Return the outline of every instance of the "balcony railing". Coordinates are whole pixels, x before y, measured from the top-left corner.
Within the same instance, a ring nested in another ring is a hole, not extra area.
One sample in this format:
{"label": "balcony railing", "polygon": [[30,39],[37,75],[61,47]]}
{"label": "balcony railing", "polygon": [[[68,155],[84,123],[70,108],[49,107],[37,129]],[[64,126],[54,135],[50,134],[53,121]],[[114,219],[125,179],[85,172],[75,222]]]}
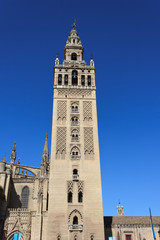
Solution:
{"label": "balcony railing", "polygon": [[71,159],[77,160],[75,159],[80,159],[80,155],[71,155]]}
{"label": "balcony railing", "polygon": [[78,174],[73,174],[73,181],[78,181],[79,178]]}
{"label": "balcony railing", "polygon": [[71,112],[74,113],[78,113],[79,111],[78,107],[77,109],[73,108],[73,110],[71,107]]}
{"label": "balcony railing", "polygon": [[71,231],[83,231],[83,225],[73,224],[74,225],[69,225],[68,227],[70,232]]}
{"label": "balcony railing", "polygon": [[75,126],[79,125],[79,122],[77,121],[72,121],[71,124],[73,126]]}
{"label": "balcony railing", "polygon": [[79,141],[79,137],[72,137],[72,139],[70,140],[75,141]]}

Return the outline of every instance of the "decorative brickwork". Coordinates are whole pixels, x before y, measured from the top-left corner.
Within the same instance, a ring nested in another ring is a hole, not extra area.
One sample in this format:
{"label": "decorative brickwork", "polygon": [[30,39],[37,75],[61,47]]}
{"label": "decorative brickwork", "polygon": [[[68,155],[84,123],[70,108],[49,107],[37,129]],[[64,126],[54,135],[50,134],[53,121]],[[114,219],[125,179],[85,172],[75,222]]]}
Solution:
{"label": "decorative brickwork", "polygon": [[78,192],[81,192],[79,191],[83,192],[83,181],[79,181],[78,184]]}
{"label": "decorative brickwork", "polygon": [[91,90],[77,89],[58,89],[58,96],[71,97],[77,98],[82,97],[90,97],[92,96],[92,92]]}
{"label": "decorative brickwork", "polygon": [[73,182],[72,181],[68,181],[67,184],[67,188],[68,192],[73,192]]}
{"label": "decorative brickwork", "polygon": [[94,150],[93,135],[93,128],[91,127],[85,127],[84,130],[84,147],[85,159],[93,159]]}
{"label": "decorative brickwork", "polygon": [[65,158],[66,148],[66,127],[57,127],[57,136],[56,140],[57,138],[56,142],[57,146],[56,144],[56,154],[57,154],[56,158],[58,159],[62,158],[60,159],[64,159]]}
{"label": "decorative brickwork", "polygon": [[83,117],[84,121],[91,121],[92,119],[92,102],[90,101],[84,101],[83,104]]}
{"label": "decorative brickwork", "polygon": [[66,121],[67,113],[67,101],[57,101],[57,119],[59,124],[62,123],[64,123]]}

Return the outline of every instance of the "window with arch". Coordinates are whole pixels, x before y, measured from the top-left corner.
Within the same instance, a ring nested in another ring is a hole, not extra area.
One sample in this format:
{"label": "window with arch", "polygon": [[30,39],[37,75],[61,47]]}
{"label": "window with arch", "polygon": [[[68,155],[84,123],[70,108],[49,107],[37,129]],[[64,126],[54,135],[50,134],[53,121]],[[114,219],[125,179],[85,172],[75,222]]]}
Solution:
{"label": "window with arch", "polygon": [[67,85],[68,85],[68,74],[65,74],[64,79],[64,84]]}
{"label": "window with arch", "polygon": [[78,170],[77,169],[73,169],[73,181],[78,181]]}
{"label": "window with arch", "polygon": [[78,175],[78,170],[77,169],[73,169],[73,175]]}
{"label": "window with arch", "polygon": [[71,104],[71,112],[79,112],[79,106],[77,102],[75,102]]}
{"label": "window with arch", "polygon": [[58,74],[58,85],[62,85],[62,74]]}
{"label": "window with arch", "polygon": [[29,193],[29,189],[28,186],[26,186],[22,189],[21,198],[21,205],[22,203],[21,207],[24,208],[28,208]]}
{"label": "window with arch", "polygon": [[78,141],[79,139],[79,133],[77,129],[73,129],[71,133],[71,140],[74,141]]}
{"label": "window with arch", "polygon": [[71,157],[72,159],[76,159],[80,158],[80,152],[79,148],[75,146],[75,147],[72,148],[71,153]]}
{"label": "window with arch", "polygon": [[74,240],[78,240],[78,238],[76,234],[74,237]]}
{"label": "window with arch", "polygon": [[61,238],[59,234],[57,237],[57,240],[61,240]]}
{"label": "window with arch", "polygon": [[92,235],[91,234],[90,240],[94,240],[94,236]]}
{"label": "window with arch", "polygon": [[91,77],[92,76],[88,75],[88,86],[91,86]]}
{"label": "window with arch", "polygon": [[82,75],[81,78],[81,85],[84,86],[85,86],[85,75]]}
{"label": "window with arch", "polygon": [[68,203],[72,203],[72,192],[70,190],[68,193]]}
{"label": "window with arch", "polygon": [[77,55],[74,51],[71,55],[71,60],[77,60]]}
{"label": "window with arch", "polygon": [[78,125],[79,125],[79,120],[77,116],[73,116],[71,119],[71,125],[75,126]]}
{"label": "window with arch", "polygon": [[83,195],[82,191],[79,191],[78,196],[78,202],[81,203],[83,202]]}
{"label": "window with arch", "polygon": [[73,70],[72,73],[72,85],[78,85],[78,72],[75,70]]}
{"label": "window with arch", "polygon": [[73,218],[73,225],[78,225],[78,218],[79,217],[75,216]]}

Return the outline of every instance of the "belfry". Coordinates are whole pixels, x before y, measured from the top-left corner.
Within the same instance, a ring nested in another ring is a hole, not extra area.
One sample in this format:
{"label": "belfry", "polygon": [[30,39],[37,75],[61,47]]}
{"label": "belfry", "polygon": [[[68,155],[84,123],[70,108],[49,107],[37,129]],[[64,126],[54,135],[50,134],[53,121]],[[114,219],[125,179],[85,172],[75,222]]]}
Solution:
{"label": "belfry", "polygon": [[55,61],[54,72],[54,79],[53,96],[54,94],[53,107],[52,138],[50,168],[49,191],[48,226],[48,240],[55,239],[71,239],[76,240],[80,239],[100,240],[104,240],[104,228],[102,202],[101,182],[98,137],[96,100],[95,73],[94,61],[91,58],[89,66],[83,59],[83,55],[84,49],[74,25],[64,48],[64,60],[62,64],[59,63],[58,55]]}

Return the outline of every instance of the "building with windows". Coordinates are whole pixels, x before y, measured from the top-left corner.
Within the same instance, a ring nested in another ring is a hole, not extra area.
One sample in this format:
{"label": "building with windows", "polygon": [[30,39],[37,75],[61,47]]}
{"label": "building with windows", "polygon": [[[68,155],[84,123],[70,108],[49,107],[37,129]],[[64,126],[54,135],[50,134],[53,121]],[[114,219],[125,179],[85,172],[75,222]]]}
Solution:
{"label": "building with windows", "polygon": [[[61,65],[57,54],[54,67],[53,106],[52,136],[51,151],[51,155],[49,158],[48,139],[46,134],[40,167],[27,166],[21,164],[20,159],[16,160],[16,143],[14,143],[9,162],[4,157],[0,163],[0,239],[5,240],[21,239],[26,240],[113,240],[148,240],[152,238],[152,232],[149,219],[148,217],[128,217],[124,216],[123,207],[119,204],[116,217],[103,217],[100,167],[98,135],[96,101],[95,70],[93,58],[92,57],[88,66],[83,59],[83,47],[74,25],[64,48],[64,59]],[[153,222],[157,238],[160,224],[160,217],[153,217]]]}

